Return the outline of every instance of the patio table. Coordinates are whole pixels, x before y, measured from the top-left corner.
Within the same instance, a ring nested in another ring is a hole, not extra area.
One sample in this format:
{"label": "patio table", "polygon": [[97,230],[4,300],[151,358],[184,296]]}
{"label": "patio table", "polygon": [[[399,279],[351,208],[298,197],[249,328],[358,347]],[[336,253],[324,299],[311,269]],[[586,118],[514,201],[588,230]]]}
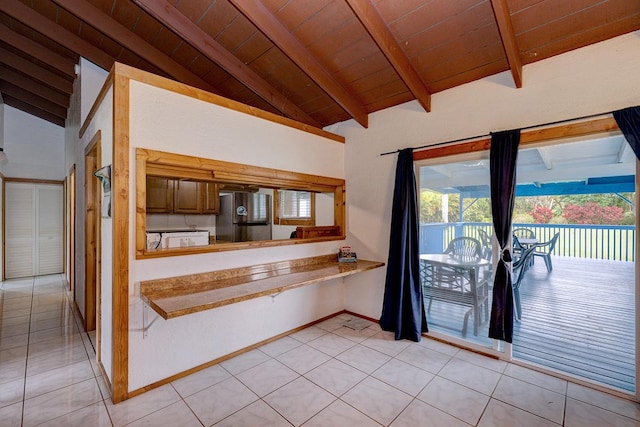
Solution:
{"label": "patio table", "polygon": [[[466,335],[469,314],[474,313],[474,335],[477,335],[480,324],[480,309],[484,304],[485,312],[485,318],[488,318],[488,280],[479,281],[479,268],[491,266],[491,262],[486,259],[475,257],[464,257],[447,254],[421,254],[420,258],[421,268],[421,279],[423,286],[424,297],[430,299],[428,312],[434,299],[441,301],[469,306],[470,308],[465,315],[462,334]],[[449,281],[442,281],[443,276],[451,271],[457,280]]]}

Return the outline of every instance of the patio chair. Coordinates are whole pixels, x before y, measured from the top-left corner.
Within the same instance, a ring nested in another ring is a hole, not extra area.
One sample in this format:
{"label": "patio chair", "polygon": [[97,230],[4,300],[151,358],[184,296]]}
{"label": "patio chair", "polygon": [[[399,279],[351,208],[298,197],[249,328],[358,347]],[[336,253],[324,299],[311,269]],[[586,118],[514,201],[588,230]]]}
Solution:
{"label": "patio chair", "polygon": [[485,231],[481,229],[478,229],[478,235],[483,246],[483,258],[488,259],[490,260],[492,256],[492,240],[490,235]]}
{"label": "patio chair", "polygon": [[465,237],[461,237],[455,238],[449,242],[447,249],[443,252],[449,254],[467,258],[477,258],[475,257],[483,258],[483,248],[482,243],[478,240],[472,237],[463,236]]}
{"label": "patio chair", "polygon": [[522,254],[512,265],[512,273],[515,279],[512,279],[512,283],[514,303],[514,315],[516,320],[521,320],[521,306],[519,290],[522,281],[525,275],[531,266],[535,250],[535,245],[524,250]]}
{"label": "patio chair", "polygon": [[517,228],[512,231],[513,235],[519,237],[517,238],[535,239],[536,237],[535,233],[533,230],[526,228]]}
{"label": "patio chair", "polygon": [[524,247],[520,242],[517,236],[514,234],[512,237],[512,247],[513,259],[516,260],[516,258],[520,257],[525,248]]}
{"label": "patio chair", "polygon": [[546,242],[537,244],[533,246],[535,249],[534,256],[538,256],[543,258],[548,272],[551,272],[553,269],[551,258],[551,253],[554,249],[560,233],[558,231],[552,238],[552,239]]}

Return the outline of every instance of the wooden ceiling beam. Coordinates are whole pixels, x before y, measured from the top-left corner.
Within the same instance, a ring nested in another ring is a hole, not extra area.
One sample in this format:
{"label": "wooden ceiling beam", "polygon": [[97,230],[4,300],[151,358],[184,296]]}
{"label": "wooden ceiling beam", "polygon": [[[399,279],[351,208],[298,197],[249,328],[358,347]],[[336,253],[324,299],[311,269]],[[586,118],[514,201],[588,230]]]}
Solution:
{"label": "wooden ceiling beam", "polygon": [[64,127],[65,125],[65,119],[55,115],[47,112],[25,102],[7,95],[3,95],[3,100],[5,104],[24,112],[31,115],[35,116],[59,126]]}
{"label": "wooden ceiling beam", "polygon": [[427,112],[431,111],[431,95],[424,83],[375,7],[370,0],[346,0],[350,7],[374,41],[403,81],[422,106]]}
{"label": "wooden ceiling beam", "polygon": [[522,61],[516,40],[512,22],[506,0],[491,0],[491,3],[503,46],[516,88],[522,88]]}
{"label": "wooden ceiling beam", "polygon": [[287,56],[303,70],[309,77],[353,118],[361,125],[366,128],[368,127],[368,116],[361,103],[352,96],[341,84],[309,51],[298,39],[294,37],[284,25],[258,0],[228,0]]}
{"label": "wooden ceiling beam", "polygon": [[65,78],[57,74],[45,69],[34,63],[12,52],[0,47],[0,63],[19,71],[47,85],[64,93],[69,94],[73,93],[73,83]]}
{"label": "wooden ceiling beam", "polygon": [[15,19],[46,37],[92,62],[106,70],[110,69],[114,63],[115,59],[98,48],[89,43],[50,20],[18,0],[2,0],[0,3],[0,10],[14,19]]}
{"label": "wooden ceiling beam", "polygon": [[75,73],[74,69],[75,61],[61,56],[28,38],[13,31],[5,25],[0,24],[0,39],[30,56],[56,69],[72,79],[75,79]]}
{"label": "wooden ceiling beam", "polygon": [[86,1],[70,0],[51,0],[55,3],[105,35],[140,57],[162,70],[173,78],[181,82],[218,94],[220,93],[216,88],[189,70],[109,16]]}
{"label": "wooden ceiling beam", "polygon": [[291,119],[320,128],[320,124],[282,94],[213,38],[168,2],[163,0],[132,0],[140,7],[208,58],[214,62],[268,103]]}
{"label": "wooden ceiling beam", "polygon": [[16,72],[9,68],[4,66],[0,66],[0,79],[40,96],[55,104],[68,109],[69,103],[69,96],[53,89],[49,86],[43,85],[20,73]]}
{"label": "wooden ceiling beam", "polygon": [[66,118],[67,109],[43,98],[38,95],[19,87],[4,81],[0,81],[0,91],[3,95],[6,94],[12,97],[63,119]]}

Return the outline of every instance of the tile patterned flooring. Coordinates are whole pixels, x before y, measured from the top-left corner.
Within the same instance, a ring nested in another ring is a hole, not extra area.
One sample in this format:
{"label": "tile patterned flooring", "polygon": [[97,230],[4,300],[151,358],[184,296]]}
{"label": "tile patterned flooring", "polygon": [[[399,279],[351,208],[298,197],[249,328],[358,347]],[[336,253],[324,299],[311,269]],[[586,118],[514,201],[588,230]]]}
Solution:
{"label": "tile patterned flooring", "polygon": [[0,294],[0,426],[285,426],[480,426],[640,426],[640,405],[620,398],[515,365],[485,357],[429,339],[417,343],[396,341],[374,323],[358,333],[341,325],[350,316],[340,315],[116,405],[112,404],[94,361],[95,353],[88,335],[82,332],[66,297],[63,276],[56,275],[3,282]]}

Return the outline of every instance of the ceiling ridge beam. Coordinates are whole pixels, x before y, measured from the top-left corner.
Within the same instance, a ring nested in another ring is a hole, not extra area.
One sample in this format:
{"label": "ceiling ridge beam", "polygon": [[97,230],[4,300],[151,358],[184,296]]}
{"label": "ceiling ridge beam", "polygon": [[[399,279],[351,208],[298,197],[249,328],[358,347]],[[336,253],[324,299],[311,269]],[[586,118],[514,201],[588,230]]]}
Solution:
{"label": "ceiling ridge beam", "polygon": [[287,28],[258,0],[228,0],[289,58],[299,67],[325,92],[356,121],[366,129],[368,126],[368,116],[363,107],[342,85],[309,51],[297,38],[293,37]]}
{"label": "ceiling ridge beam", "polygon": [[30,76],[35,79],[49,86],[70,95],[73,91],[73,82],[68,80],[53,72],[45,69],[30,61],[1,47],[0,48],[0,63],[5,65]]}
{"label": "ceiling ridge beam", "polygon": [[405,84],[427,112],[431,112],[431,94],[392,33],[375,7],[370,0],[346,0],[348,4],[359,20]]}
{"label": "ceiling ridge beam", "polygon": [[289,118],[321,129],[321,125],[261,77],[252,69],[236,57],[217,41],[199,27],[176,8],[166,1],[162,0],[133,0],[137,5],[212,61],[216,63],[236,79],[245,85],[261,98]]}
{"label": "ceiling ridge beam", "polygon": [[67,108],[69,107],[69,96],[40,83],[20,73],[16,72],[5,66],[0,65],[0,79],[38,95],[60,106]]}
{"label": "ceiling ridge beam", "polygon": [[0,10],[8,15],[41,34],[101,67],[106,70],[110,69],[114,63],[115,59],[96,47],[74,34],[64,29],[60,26],[18,0],[2,0],[0,3]]}
{"label": "ceiling ridge beam", "polygon": [[491,0],[491,3],[505,53],[513,78],[516,88],[522,88],[522,61],[517,43],[509,10],[505,0]]}
{"label": "ceiling ridge beam", "polygon": [[75,73],[74,69],[75,61],[57,54],[51,50],[46,48],[40,44],[12,30],[5,25],[0,23],[0,39],[17,49],[42,62],[52,67],[75,80]]}
{"label": "ceiling ridge beam", "polygon": [[4,103],[27,114],[29,114],[59,126],[64,127],[65,125],[65,119],[45,111],[39,108],[33,106],[21,100],[15,98],[9,95],[5,95],[7,96],[3,96]]}
{"label": "ceiling ridge beam", "polygon": [[114,19],[86,1],[68,0],[51,0],[56,4],[113,40],[151,64],[153,64],[173,78],[179,81],[208,91],[216,94],[220,94],[219,90],[174,60],[169,56],[153,46]]}

